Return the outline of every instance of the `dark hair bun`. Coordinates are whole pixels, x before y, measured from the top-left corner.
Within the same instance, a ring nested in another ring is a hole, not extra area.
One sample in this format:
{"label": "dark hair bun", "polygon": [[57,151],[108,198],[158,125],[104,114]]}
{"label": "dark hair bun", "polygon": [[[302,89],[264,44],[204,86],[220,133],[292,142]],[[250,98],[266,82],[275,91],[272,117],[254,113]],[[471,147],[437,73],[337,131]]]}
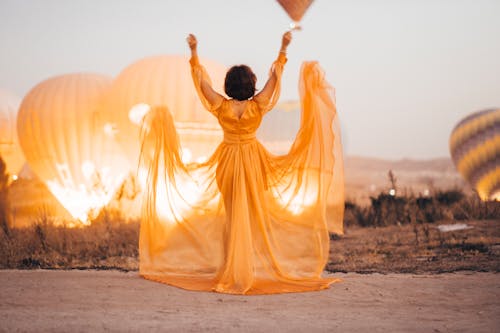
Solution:
{"label": "dark hair bun", "polygon": [[227,73],[225,79],[225,92],[228,96],[237,100],[246,100],[254,96],[255,93],[256,77],[252,70],[248,66],[244,65],[238,65],[230,68]]}

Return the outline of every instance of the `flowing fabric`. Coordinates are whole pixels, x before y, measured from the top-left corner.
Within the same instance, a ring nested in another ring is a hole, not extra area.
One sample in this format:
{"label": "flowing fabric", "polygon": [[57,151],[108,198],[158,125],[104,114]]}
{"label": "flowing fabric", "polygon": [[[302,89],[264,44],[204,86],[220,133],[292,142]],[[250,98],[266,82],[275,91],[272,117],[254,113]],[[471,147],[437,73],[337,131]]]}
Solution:
{"label": "flowing fabric", "polygon": [[[256,138],[256,132],[265,113],[273,108],[279,97],[281,76],[286,59],[281,53],[271,68],[277,79],[272,97],[249,99],[240,117],[236,116],[233,100],[225,99],[218,105],[211,105],[202,92],[202,81],[210,82],[208,75],[195,57],[191,59],[193,81],[204,106],[217,118],[224,133],[224,139],[206,163],[183,164],[181,157],[182,151],[173,120],[168,110],[162,106],[152,107],[143,124],[141,157],[148,169],[148,174],[140,237],[140,274],[145,278],[191,290],[214,291],[235,294],[263,294],[308,291],[323,289],[340,279],[321,277],[329,255],[329,230],[342,233],[342,208],[337,207],[334,218],[327,223],[326,212],[329,191],[334,193],[343,208],[343,175],[341,154],[334,156],[334,142],[340,142],[334,133],[336,112],[332,89],[325,80],[323,72],[316,62],[305,62],[301,68],[300,88],[302,113],[300,129],[287,155],[276,156],[268,152]],[[339,175],[334,175],[334,170],[339,170]]]}

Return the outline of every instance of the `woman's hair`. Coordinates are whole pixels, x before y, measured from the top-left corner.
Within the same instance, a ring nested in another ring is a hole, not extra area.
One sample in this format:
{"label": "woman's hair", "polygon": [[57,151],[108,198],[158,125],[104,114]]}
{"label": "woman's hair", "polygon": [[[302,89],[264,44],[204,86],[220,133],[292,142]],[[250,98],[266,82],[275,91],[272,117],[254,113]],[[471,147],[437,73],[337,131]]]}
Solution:
{"label": "woman's hair", "polygon": [[238,65],[230,68],[227,73],[225,79],[225,86],[224,84],[225,93],[230,97],[240,101],[249,99],[254,96],[256,88],[255,87],[257,79],[251,68],[245,65]]}

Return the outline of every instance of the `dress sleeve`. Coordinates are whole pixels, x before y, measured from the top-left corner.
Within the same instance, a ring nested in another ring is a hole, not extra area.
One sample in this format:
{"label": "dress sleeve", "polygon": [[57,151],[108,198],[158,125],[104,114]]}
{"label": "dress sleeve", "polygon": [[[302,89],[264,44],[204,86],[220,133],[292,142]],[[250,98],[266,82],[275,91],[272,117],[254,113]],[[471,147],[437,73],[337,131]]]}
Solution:
{"label": "dress sleeve", "polygon": [[270,78],[274,73],[276,76],[276,81],[274,85],[274,88],[270,96],[260,96],[255,99],[260,108],[262,113],[266,113],[272,109],[276,104],[280,96],[281,86],[281,79],[284,67],[287,61],[286,55],[280,52],[278,57],[273,63],[270,70],[269,74]]}
{"label": "dress sleeve", "polygon": [[202,88],[202,84],[207,84],[211,89],[212,85],[211,80],[207,72],[204,67],[200,64],[198,56],[193,56],[190,60],[192,78],[193,78],[194,85],[200,100],[205,108],[210,112],[216,116],[217,116],[217,111],[222,103],[223,99],[219,102],[215,104],[211,103],[207,98],[203,92]]}

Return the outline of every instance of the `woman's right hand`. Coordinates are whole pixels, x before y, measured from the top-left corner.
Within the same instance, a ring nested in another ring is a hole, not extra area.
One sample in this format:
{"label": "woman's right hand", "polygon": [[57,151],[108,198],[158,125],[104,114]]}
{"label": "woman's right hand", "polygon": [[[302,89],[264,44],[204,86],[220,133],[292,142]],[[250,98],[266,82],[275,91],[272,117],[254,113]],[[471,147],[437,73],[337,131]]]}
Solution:
{"label": "woman's right hand", "polygon": [[197,46],[197,41],[196,37],[192,34],[189,34],[187,38],[186,39],[190,49],[192,51],[196,50]]}

